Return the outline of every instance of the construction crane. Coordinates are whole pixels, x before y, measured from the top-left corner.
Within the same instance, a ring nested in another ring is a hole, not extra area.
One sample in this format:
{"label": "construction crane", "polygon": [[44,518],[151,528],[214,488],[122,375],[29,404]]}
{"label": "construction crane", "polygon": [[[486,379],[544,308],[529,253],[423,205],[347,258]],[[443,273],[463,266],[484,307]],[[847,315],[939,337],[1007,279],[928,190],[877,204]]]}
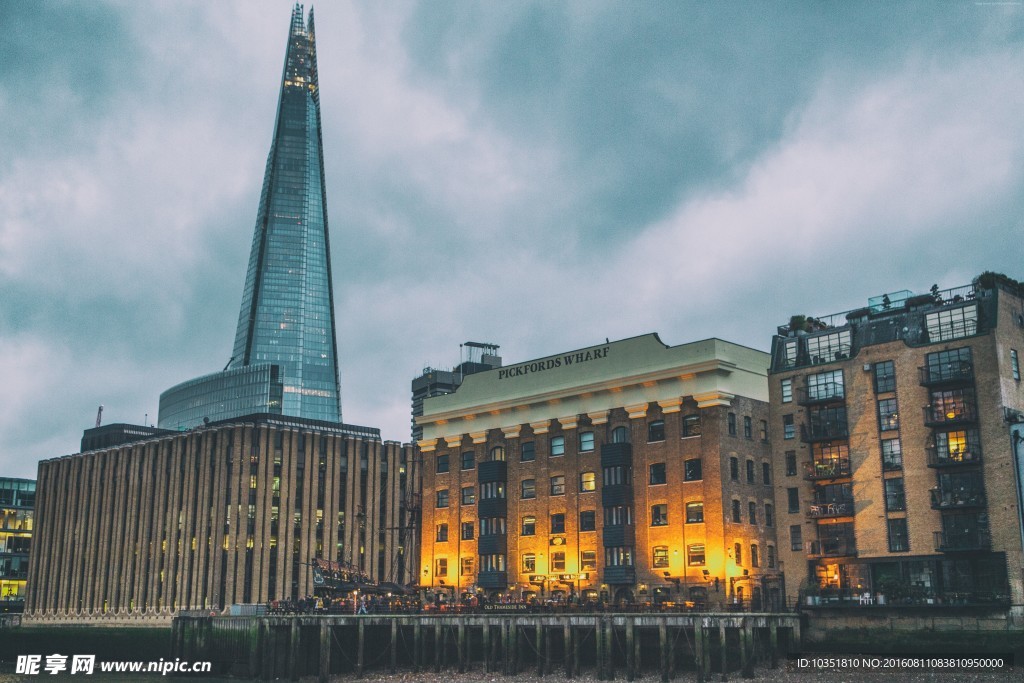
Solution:
{"label": "construction crane", "polygon": [[97,428],[101,426],[101,422],[104,405],[99,405],[96,417],[95,426]]}

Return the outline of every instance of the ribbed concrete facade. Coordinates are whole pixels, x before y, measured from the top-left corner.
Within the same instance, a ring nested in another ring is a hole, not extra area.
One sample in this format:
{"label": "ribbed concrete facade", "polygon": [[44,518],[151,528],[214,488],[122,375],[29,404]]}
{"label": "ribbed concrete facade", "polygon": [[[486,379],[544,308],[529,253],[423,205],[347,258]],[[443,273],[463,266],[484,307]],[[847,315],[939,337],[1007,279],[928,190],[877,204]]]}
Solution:
{"label": "ribbed concrete facade", "polygon": [[411,493],[418,476],[409,446],[354,434],[345,425],[259,415],[192,431],[40,462],[39,470],[36,541],[33,545],[26,616],[29,620],[167,618],[182,609],[220,611],[235,603],[259,603],[309,596],[313,591],[310,560],[319,557],[350,563],[376,580],[406,583],[414,570],[416,497]]}

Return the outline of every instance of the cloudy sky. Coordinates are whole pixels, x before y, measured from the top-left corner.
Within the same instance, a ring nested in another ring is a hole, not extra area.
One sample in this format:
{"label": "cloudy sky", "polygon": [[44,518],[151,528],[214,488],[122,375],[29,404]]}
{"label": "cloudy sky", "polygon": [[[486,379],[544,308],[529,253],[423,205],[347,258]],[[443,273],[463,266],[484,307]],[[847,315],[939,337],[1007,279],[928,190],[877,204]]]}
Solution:
{"label": "cloudy sky", "polygon": [[[767,350],[774,328],[795,313],[824,314],[860,307],[871,294],[961,285],[988,268],[1023,278],[1024,184],[1024,5],[1020,2],[870,3],[700,2],[332,2],[316,8],[318,54],[345,421],[380,427],[385,439],[408,440],[409,381],[426,366],[452,367],[465,340],[498,343],[506,364],[656,330],[669,345],[715,336]],[[70,2],[0,1],[0,387],[0,475],[34,477],[38,460],[74,452],[102,403],[105,423],[155,421],[159,393],[175,383],[222,368],[230,354],[282,69],[291,2]]]}

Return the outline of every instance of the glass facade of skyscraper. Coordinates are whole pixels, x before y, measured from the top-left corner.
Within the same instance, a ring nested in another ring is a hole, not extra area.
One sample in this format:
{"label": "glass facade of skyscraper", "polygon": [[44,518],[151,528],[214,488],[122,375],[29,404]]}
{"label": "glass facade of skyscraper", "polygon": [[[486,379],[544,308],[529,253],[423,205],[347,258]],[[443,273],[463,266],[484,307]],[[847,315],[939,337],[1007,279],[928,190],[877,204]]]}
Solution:
{"label": "glass facade of skyscraper", "polygon": [[299,6],[293,14],[274,138],[269,154],[233,352],[232,367],[267,362],[283,367],[283,414],[313,419],[340,421],[339,396],[326,206],[325,200],[320,117],[313,17],[304,28]]}
{"label": "glass facade of skyscraper", "polygon": [[0,612],[21,612],[24,606],[25,592],[28,569],[29,553],[32,533],[36,486],[35,480],[0,478]]}
{"label": "glass facade of skyscraper", "polygon": [[293,10],[273,138],[264,178],[232,356],[225,371],[186,381],[161,394],[158,426],[165,429],[187,429],[202,423],[257,413],[271,413],[329,422],[341,422],[340,397],[324,176],[313,11],[305,24],[301,5]]}

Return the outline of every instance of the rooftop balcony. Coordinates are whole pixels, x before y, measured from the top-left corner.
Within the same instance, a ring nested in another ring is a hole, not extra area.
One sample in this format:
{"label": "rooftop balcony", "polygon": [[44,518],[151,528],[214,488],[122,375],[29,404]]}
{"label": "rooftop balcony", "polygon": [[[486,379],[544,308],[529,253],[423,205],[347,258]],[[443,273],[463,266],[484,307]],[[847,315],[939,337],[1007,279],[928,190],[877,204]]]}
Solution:
{"label": "rooftop balcony", "polygon": [[801,440],[808,443],[841,439],[846,439],[849,435],[848,425],[845,420],[837,420],[835,421],[813,421],[809,424],[801,425]]}
{"label": "rooftop balcony", "polygon": [[926,426],[934,428],[949,427],[961,425],[970,425],[976,423],[978,419],[977,410],[972,399],[953,403],[947,403],[943,405],[927,406],[923,407],[924,422]]}
{"label": "rooftop balcony", "polygon": [[967,361],[957,361],[943,364],[935,364],[919,367],[920,378],[919,383],[926,387],[968,385],[974,381],[973,364]]}
{"label": "rooftop balcony", "polygon": [[845,400],[845,388],[844,384],[836,382],[829,382],[810,386],[797,387],[797,403],[802,406],[807,406]]}
{"label": "rooftop balcony", "polygon": [[940,486],[930,490],[932,508],[942,510],[962,509],[983,507],[987,504],[984,492],[979,488],[975,489],[953,488],[944,488]]}
{"label": "rooftop balcony", "polygon": [[821,519],[853,516],[855,509],[853,496],[846,498],[842,498],[828,502],[810,502],[807,507],[807,516],[811,519]]}
{"label": "rooftop balcony", "polygon": [[948,450],[940,450],[934,445],[926,446],[927,456],[927,463],[929,467],[938,468],[966,466],[976,466],[981,464],[982,460],[982,455],[980,445],[969,449],[952,451]]}
{"label": "rooftop balcony", "polygon": [[851,465],[849,459],[837,459],[833,460],[825,460],[808,462],[804,464],[805,468],[805,473],[804,478],[809,481],[828,480],[842,478],[846,478],[851,476]]}
{"label": "rooftop balcony", "polygon": [[963,552],[986,551],[991,550],[991,542],[987,529],[971,529],[956,533],[934,532],[935,551],[940,552]]}

